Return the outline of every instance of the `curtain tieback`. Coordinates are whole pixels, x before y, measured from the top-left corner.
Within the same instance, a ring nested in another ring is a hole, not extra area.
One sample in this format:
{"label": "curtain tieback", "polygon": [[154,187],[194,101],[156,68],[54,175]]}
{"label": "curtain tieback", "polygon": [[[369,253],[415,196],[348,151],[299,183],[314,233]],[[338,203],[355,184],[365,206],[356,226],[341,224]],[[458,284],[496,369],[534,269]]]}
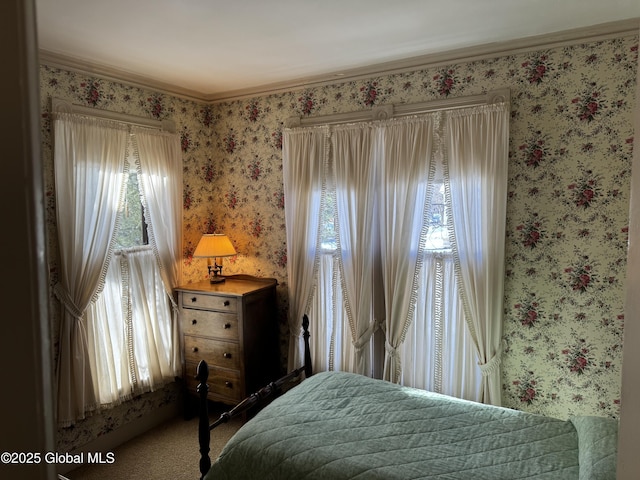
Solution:
{"label": "curtain tieback", "polygon": [[54,292],[55,296],[59,299],[67,311],[77,320],[81,320],[84,312],[80,308],[76,306],[68,291],[58,282],[54,287]]}
{"label": "curtain tieback", "polygon": [[494,373],[499,367],[501,363],[503,349],[502,342],[501,342],[494,356],[487,362],[483,364],[479,362],[478,363],[483,377],[486,377]]}
{"label": "curtain tieback", "polygon": [[169,294],[166,295],[168,296],[171,306],[172,310],[177,313],[178,311],[179,313],[179,307],[175,300],[174,299],[173,295]]}
{"label": "curtain tieback", "polygon": [[361,351],[369,342],[371,337],[377,328],[377,324],[374,322],[369,325],[363,334],[359,337],[357,341],[351,342],[356,350],[357,351]]}
{"label": "curtain tieback", "polygon": [[388,354],[392,357],[398,357],[398,353],[397,348],[392,345],[387,341],[385,343],[385,348]]}

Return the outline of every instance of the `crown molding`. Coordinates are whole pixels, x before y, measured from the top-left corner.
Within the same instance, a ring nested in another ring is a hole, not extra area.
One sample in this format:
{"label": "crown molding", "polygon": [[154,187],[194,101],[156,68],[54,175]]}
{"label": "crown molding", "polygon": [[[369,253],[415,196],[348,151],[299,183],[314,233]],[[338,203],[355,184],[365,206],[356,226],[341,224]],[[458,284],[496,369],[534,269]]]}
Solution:
{"label": "crown molding", "polygon": [[384,75],[404,73],[430,67],[469,62],[549,48],[553,48],[640,34],[640,18],[625,20],[548,34],[533,36],[505,42],[497,42],[408,58],[403,60],[381,63],[340,72],[304,78],[247,89],[206,95],[207,100],[214,103],[261,95],[278,93],[312,87],[342,83]]}
{"label": "crown molding", "polygon": [[201,102],[207,102],[206,94],[194,90],[188,89],[164,82],[148,77],[134,73],[130,71],[88,61],[74,57],[42,49],[39,49],[39,56],[40,64],[50,67],[71,71],[82,74],[95,76],[103,79],[136,87],[154,90],[189,100]]}
{"label": "crown molding", "polygon": [[489,43],[481,45],[456,49],[444,52],[417,56],[401,60],[375,64],[368,66],[301,78],[244,89],[214,93],[204,93],[169,84],[124,70],[40,49],[40,63],[48,66],[97,76],[111,81],[154,90],[189,100],[205,103],[219,103],[253,97],[327,85],[339,84],[377,76],[403,73],[429,67],[468,62],[544,49],[553,48],[640,34],[640,17],[547,34],[527,37],[510,41]]}

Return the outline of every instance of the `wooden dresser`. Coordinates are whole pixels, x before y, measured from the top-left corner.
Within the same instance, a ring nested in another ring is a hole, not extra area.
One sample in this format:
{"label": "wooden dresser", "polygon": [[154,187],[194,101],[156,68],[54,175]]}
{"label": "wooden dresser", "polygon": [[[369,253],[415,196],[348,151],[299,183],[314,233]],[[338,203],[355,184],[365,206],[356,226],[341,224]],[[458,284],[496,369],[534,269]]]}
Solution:
{"label": "wooden dresser", "polygon": [[210,367],[208,399],[233,405],[271,381],[279,377],[278,327],[276,297],[276,280],[239,275],[225,277],[227,281],[214,285],[207,281],[185,285],[176,288],[182,328],[184,353],[184,377],[188,393],[195,395],[198,382],[195,378],[197,363],[204,358]]}

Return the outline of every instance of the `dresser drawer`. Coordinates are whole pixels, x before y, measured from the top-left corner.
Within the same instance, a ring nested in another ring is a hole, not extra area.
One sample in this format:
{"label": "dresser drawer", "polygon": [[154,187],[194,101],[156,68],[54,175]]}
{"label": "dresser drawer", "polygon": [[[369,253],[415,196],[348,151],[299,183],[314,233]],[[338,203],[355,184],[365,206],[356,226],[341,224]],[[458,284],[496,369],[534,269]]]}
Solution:
{"label": "dresser drawer", "polygon": [[184,309],[182,317],[183,334],[187,335],[208,336],[228,340],[238,340],[238,324],[236,314],[197,310],[193,309]]}
{"label": "dresser drawer", "polygon": [[240,362],[239,347],[237,343],[214,340],[192,336],[184,336],[184,345],[185,349],[184,353],[186,362],[196,364],[203,359],[207,362],[209,366],[216,366],[238,370],[240,367]]}
{"label": "dresser drawer", "polygon": [[182,306],[186,309],[197,308],[213,310],[224,312],[237,312],[237,302],[236,298],[227,296],[217,295],[203,294],[191,292],[182,292]]}
{"label": "dresser drawer", "polygon": [[226,276],[225,282],[212,284],[208,279],[187,284],[175,290],[179,309],[183,356],[183,370],[188,412],[192,407],[198,381],[194,377],[198,363],[204,359],[210,367],[208,399],[233,405],[279,376],[280,372],[278,338],[276,280],[242,275]]}
{"label": "dresser drawer", "polygon": [[[224,399],[229,400],[233,403],[241,401],[245,396],[241,388],[240,376],[239,372],[229,371],[213,368],[209,368],[209,377],[207,383],[209,386],[209,395],[216,399],[220,399],[216,397],[224,397]],[[195,377],[197,365],[189,362],[186,366],[188,372],[195,372],[187,376],[186,381],[188,390],[195,393],[199,382]]]}

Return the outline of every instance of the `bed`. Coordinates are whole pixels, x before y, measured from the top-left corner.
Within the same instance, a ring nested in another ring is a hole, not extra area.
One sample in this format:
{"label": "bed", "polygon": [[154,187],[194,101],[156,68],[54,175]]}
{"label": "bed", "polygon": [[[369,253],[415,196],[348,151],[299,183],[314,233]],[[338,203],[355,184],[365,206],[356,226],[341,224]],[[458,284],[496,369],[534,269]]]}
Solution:
{"label": "bed", "polygon": [[[310,376],[267,405],[237,431],[211,466],[208,460],[208,436],[211,429],[264,400],[305,370],[301,368],[265,387],[210,425],[208,418],[200,420],[201,471],[205,480],[256,479],[272,480],[383,479],[513,480],[517,479],[556,480],[615,480],[617,421],[609,418],[584,416],[563,420],[453,398],[344,372],[323,372]],[[305,357],[308,361],[308,334],[305,328]]]}

